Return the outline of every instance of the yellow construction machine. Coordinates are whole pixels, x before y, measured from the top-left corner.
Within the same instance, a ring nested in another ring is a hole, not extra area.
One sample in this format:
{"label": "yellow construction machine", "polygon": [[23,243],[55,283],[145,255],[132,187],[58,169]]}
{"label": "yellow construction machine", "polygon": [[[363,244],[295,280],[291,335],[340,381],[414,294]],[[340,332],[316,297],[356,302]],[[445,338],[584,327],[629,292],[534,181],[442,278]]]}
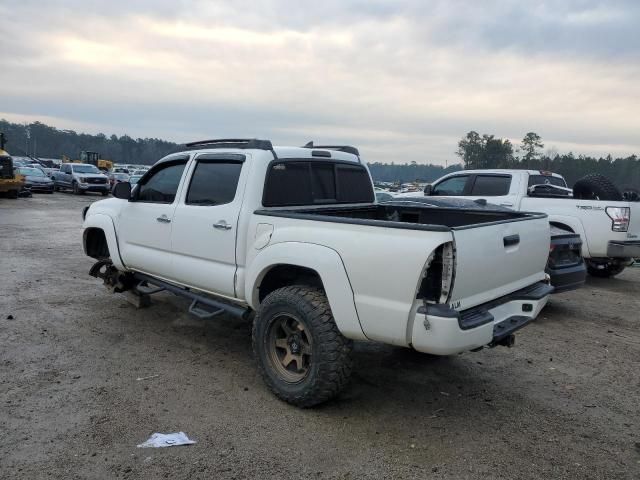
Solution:
{"label": "yellow construction machine", "polygon": [[101,156],[98,152],[86,151],[81,151],[80,154],[79,159],[75,160],[71,160],[68,156],[63,155],[62,159],[63,163],[82,163],[91,164],[95,166],[99,169],[106,172],[111,171],[113,167],[113,163],[111,160],[101,159],[100,156]]}
{"label": "yellow construction machine", "polygon": [[9,153],[4,150],[6,142],[6,139],[4,133],[0,133],[0,194],[9,198],[14,199],[18,198],[18,196],[25,183],[24,176],[15,173],[14,168],[13,161]]}

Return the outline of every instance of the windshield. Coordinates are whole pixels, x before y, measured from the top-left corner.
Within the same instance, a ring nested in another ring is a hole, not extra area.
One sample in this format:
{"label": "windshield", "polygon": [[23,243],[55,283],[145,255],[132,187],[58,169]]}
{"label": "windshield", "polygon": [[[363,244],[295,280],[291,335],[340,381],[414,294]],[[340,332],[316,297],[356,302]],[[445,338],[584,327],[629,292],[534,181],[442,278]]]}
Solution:
{"label": "windshield", "polygon": [[98,169],[98,168],[92,165],[73,165],[72,168],[74,173],[101,173]]}
{"label": "windshield", "polygon": [[43,177],[46,175],[40,170],[36,168],[30,168],[22,167],[18,169],[19,173],[26,176]]}

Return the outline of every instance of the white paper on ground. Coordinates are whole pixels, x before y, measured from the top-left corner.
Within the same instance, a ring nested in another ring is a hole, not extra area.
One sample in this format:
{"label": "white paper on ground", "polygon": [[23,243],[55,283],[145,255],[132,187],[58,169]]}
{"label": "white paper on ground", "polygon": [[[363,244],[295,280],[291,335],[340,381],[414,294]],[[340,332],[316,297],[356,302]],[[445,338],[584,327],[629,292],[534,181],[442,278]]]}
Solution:
{"label": "white paper on ground", "polygon": [[158,448],[194,444],[197,442],[190,440],[184,432],[178,432],[176,433],[163,434],[161,433],[153,433],[148,440],[141,444],[137,445],[138,448]]}

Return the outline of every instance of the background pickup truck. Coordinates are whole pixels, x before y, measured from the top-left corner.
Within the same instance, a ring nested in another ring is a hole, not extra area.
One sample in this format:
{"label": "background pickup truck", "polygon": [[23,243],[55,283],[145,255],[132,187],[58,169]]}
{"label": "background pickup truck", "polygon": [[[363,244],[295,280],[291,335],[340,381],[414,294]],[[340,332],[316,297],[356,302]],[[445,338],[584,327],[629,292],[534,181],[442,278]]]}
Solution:
{"label": "background pickup truck", "polygon": [[586,261],[589,274],[601,277],[610,277],[618,274],[628,265],[633,263],[633,257],[640,257],[640,203],[617,200],[606,200],[575,198],[562,176],[549,172],[533,170],[470,170],[456,172],[441,178],[426,187],[424,195],[431,196],[464,197],[470,199],[484,199],[488,202],[521,211],[546,212],[552,225],[579,234],[582,240],[582,254]]}
{"label": "background pickup truck", "polygon": [[104,174],[95,166],[90,164],[72,163],[63,163],[58,171],[55,171],[52,175],[55,190],[67,189],[71,189],[74,194],[83,194],[88,191],[91,192],[99,192],[105,197],[110,191],[110,185],[108,177]]}
{"label": "background pickup truck", "polygon": [[253,349],[261,374],[272,391],[287,402],[307,408],[335,396],[345,385],[351,371],[352,340],[373,340],[442,356],[512,342],[513,332],[537,317],[552,290],[544,271],[549,249],[549,226],[546,215],[510,211],[498,212],[376,204],[371,178],[355,147],[273,147],[269,141],[255,140],[213,140],[188,144],[188,150],[167,156],[155,164],[132,189],[128,182],[115,185],[112,198],[94,203],[84,211],[83,242],[86,254],[98,260],[90,272],[118,292],[130,289],[148,294],[163,289],[192,298],[191,312],[205,318],[225,312],[253,319]]}

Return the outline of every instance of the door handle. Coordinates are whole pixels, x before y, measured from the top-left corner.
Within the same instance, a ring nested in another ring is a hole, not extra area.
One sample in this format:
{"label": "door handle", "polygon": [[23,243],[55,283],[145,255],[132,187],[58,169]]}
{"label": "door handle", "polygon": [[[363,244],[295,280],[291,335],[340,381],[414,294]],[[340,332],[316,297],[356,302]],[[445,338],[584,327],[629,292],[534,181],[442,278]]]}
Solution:
{"label": "door handle", "polygon": [[513,203],[509,202],[504,202],[499,204],[502,206],[511,207],[513,206]]}
{"label": "door handle", "polygon": [[513,234],[515,235],[505,236],[503,239],[503,243],[504,247],[508,247],[513,246],[519,244],[520,240],[520,238],[519,234]]}
{"label": "door handle", "polygon": [[226,224],[228,223],[224,220],[220,220],[220,221],[214,224],[213,225],[214,228],[224,230],[229,230],[233,227],[229,224]]}
{"label": "door handle", "polygon": [[169,223],[172,221],[165,215],[163,215],[159,217],[158,216],[156,220],[159,222],[164,223]]}

